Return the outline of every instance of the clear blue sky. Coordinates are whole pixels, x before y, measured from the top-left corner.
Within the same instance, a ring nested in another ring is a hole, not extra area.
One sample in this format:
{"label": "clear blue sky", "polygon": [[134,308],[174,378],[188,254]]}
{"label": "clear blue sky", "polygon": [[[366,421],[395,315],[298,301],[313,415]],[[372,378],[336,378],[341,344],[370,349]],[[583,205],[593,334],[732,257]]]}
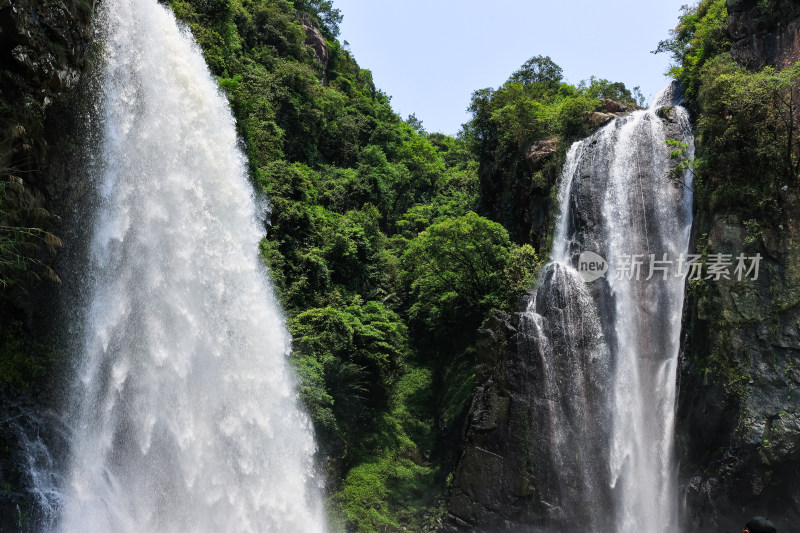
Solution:
{"label": "clear blue sky", "polygon": [[548,55],[561,66],[568,81],[576,83],[591,76],[624,82],[629,88],[639,85],[648,102],[668,81],[663,75],[670,63],[666,55],[650,53],[676,24],[681,4],[694,4],[694,0],[546,0],[333,0],[344,16],[340,40],[347,40],[361,67],[372,70],[377,86],[392,97],[393,108],[404,117],[413,112],[422,120],[427,131],[454,134],[469,117],[466,111],[472,91],[480,88],[497,87],[528,58],[537,55]]}

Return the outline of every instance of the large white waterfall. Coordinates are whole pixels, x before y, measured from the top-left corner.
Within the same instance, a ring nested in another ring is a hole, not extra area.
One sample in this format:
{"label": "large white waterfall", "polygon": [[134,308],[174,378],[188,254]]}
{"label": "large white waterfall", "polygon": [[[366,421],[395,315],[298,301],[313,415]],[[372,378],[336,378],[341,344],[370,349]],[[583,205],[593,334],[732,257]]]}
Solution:
{"label": "large white waterfall", "polygon": [[[691,175],[669,179],[674,166],[666,140],[675,139],[686,144],[686,155],[692,156],[693,142],[687,112],[679,106],[674,84],[657,97],[652,107],[618,119],[570,149],[563,173],[560,194],[561,214],[556,226],[552,255],[523,319],[527,350],[536,355],[543,376],[537,388],[538,424],[548,443],[551,461],[542,477],[556,480],[543,489],[543,499],[552,507],[551,518],[563,531],[667,533],[677,525],[677,476],[673,447],[676,376],[685,281],[679,270],[689,246],[691,222]],[[606,276],[586,282],[577,265],[582,252],[591,252],[605,258],[610,268]],[[658,266],[651,278],[650,265]]]}
{"label": "large white waterfall", "polygon": [[70,457],[57,531],[86,533],[323,532],[319,479],[315,478],[312,458],[315,448],[309,421],[298,405],[294,381],[286,361],[290,340],[257,249],[263,228],[227,101],[218,89],[188,31],[182,31],[170,11],[154,0],[103,0],[97,22],[103,44],[99,119],[102,141],[95,149],[101,168],[97,176],[100,204],[94,210],[86,297],[89,301],[80,367],[75,378]]}

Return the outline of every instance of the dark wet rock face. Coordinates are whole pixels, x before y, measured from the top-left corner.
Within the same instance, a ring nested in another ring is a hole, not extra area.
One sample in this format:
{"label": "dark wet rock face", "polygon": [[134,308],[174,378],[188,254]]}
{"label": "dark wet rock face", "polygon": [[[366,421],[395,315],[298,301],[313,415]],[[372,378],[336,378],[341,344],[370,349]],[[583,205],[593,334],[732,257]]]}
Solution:
{"label": "dark wet rock face", "polygon": [[[730,254],[761,253],[764,257],[758,281],[746,284],[722,280],[698,295],[693,295],[688,311],[678,418],[678,431],[687,499],[687,522],[693,528],[738,527],[750,516],[761,514],[773,520],[781,531],[791,531],[800,521],[800,331],[800,250],[797,244],[800,233],[796,223],[777,228],[761,228],[755,239],[743,221],[732,215],[717,214],[706,226],[710,225],[707,242],[715,252]],[[791,217],[798,221],[799,211]]]}
{"label": "dark wet rock face", "polygon": [[[538,295],[548,309],[538,308],[548,316],[548,321],[530,312],[492,315],[479,333],[477,386],[471,402],[465,448],[455,472],[449,507],[452,527],[467,531],[533,531],[535,527],[579,527],[593,520],[586,510],[608,508],[607,495],[599,494],[585,483],[587,477],[606,481],[607,473],[602,465],[573,461],[571,456],[590,457],[590,448],[607,448],[607,437],[601,428],[607,424],[553,426],[553,410],[568,410],[573,418],[588,416],[603,417],[602,411],[588,406],[604,404],[606,393],[600,385],[604,379],[591,380],[592,386],[577,391],[575,375],[597,378],[608,369],[592,356],[580,357],[576,350],[589,354],[595,350],[602,335],[598,321],[584,323],[585,328],[577,331],[570,319],[586,311],[581,305],[592,305],[581,287],[564,279],[543,281],[545,294]],[[573,442],[569,451],[554,450],[553,443],[565,437]],[[544,277],[566,277],[570,274],[556,265]],[[566,357],[554,357],[554,353],[570,354]],[[560,381],[565,390],[556,390]]]}
{"label": "dark wet rock face", "polygon": [[33,95],[43,100],[75,86],[80,76],[82,59],[86,49],[86,35],[82,28],[85,24],[87,11],[77,3],[49,1],[19,1],[3,0],[0,5],[0,69],[20,75],[18,82],[31,88]]}
{"label": "dark wet rock face", "polygon": [[[53,224],[57,226],[69,205],[63,202],[64,191],[72,186],[69,168],[74,146],[81,142],[74,134],[79,116],[75,103],[76,90],[87,67],[92,35],[92,0],[0,0],[0,170],[3,178],[10,175],[23,182],[25,187],[54,217]],[[12,532],[26,524],[29,529],[47,518],[48,509],[41,505],[44,500],[30,491],[35,472],[53,470],[47,450],[52,443],[43,444],[44,427],[55,432],[56,420],[46,419],[44,404],[50,402],[47,385],[38,383],[28,391],[19,391],[4,383],[0,388],[0,531]],[[0,314],[0,329],[4,334],[12,320],[22,320],[38,329],[45,330],[57,295],[45,286],[27,299],[25,310],[4,308]],[[50,230],[63,237],[60,226]],[[38,479],[36,485],[47,486],[46,480]]]}
{"label": "dark wet rock face", "polygon": [[64,96],[75,88],[85,68],[91,35],[92,0],[0,0],[0,140],[0,166],[26,173],[26,180],[43,190],[47,185],[48,164],[51,158],[49,146],[57,142],[61,132],[57,131],[68,111],[64,111]]}
{"label": "dark wet rock face", "polygon": [[[670,119],[661,119],[652,109],[621,118],[571,148],[560,184],[560,206],[565,216],[557,223],[550,263],[544,267],[535,290],[522,302],[520,313],[492,315],[479,333],[476,382],[464,435],[464,448],[455,468],[448,507],[451,527],[464,531],[544,531],[575,532],[625,530],[632,517],[647,516],[641,530],[657,532],[670,520],[661,520],[660,513],[673,514],[669,504],[648,514],[642,503],[659,499],[651,494],[674,480],[658,479],[656,461],[644,456],[630,459],[627,467],[614,470],[612,456],[628,456],[628,443],[641,437],[619,430],[632,422],[613,400],[630,377],[627,369],[637,366],[646,398],[659,395],[656,388],[665,384],[655,368],[672,367],[668,382],[673,382],[679,339],[664,327],[681,308],[682,284],[652,282],[619,286],[606,279],[587,284],[575,269],[581,251],[592,251],[608,258],[641,250],[675,252],[674,247],[688,245],[690,201],[683,186],[666,178],[671,167],[664,139],[673,138],[691,142],[686,111],[676,107]],[[642,439],[635,449],[655,449],[671,439],[672,427],[656,422],[666,419],[659,400],[649,401],[637,396],[635,400],[647,419],[652,431],[641,429]],[[648,479],[641,499],[636,493],[638,482],[629,473]],[[626,315],[619,310],[630,295],[636,308]],[[622,219],[630,226],[623,236],[615,228]],[[546,153],[546,143],[540,143],[528,153]],[[630,362],[632,352],[641,353],[641,360]],[[668,92],[664,102],[675,103]],[[672,404],[665,407],[671,416]]]}
{"label": "dark wet rock face", "polygon": [[[690,288],[683,329],[685,335],[681,362],[677,436],[681,465],[682,491],[685,495],[684,524],[687,531],[741,531],[745,522],[758,514],[773,520],[779,531],[797,531],[800,519],[800,329],[800,199],[786,187],[778,199],[785,213],[785,222],[774,227],[741,218],[731,210],[721,209],[698,216],[693,231],[699,248],[707,247],[711,253],[763,255],[758,281],[742,283],[734,280],[713,281]],[[769,65],[784,69],[800,59],[800,3],[779,1],[781,9],[765,10],[754,0],[729,0],[729,30],[734,41],[732,55],[751,70]]]}

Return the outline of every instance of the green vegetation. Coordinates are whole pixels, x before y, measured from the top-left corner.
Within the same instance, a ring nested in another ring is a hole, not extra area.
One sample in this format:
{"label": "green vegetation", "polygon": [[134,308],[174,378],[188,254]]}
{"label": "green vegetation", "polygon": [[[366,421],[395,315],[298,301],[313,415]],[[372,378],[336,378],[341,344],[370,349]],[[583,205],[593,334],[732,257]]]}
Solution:
{"label": "green vegetation", "polygon": [[529,245],[519,247],[511,245],[507,232],[501,225],[470,212],[464,216],[447,219],[429,227],[408,243],[402,257],[403,272],[411,304],[409,311],[410,319],[442,349],[454,339],[470,337],[491,309],[504,309],[532,284],[533,267],[539,263],[536,253]]}
{"label": "green vegetation", "polygon": [[781,190],[785,187],[795,189],[800,168],[800,142],[797,131],[800,118],[798,84],[800,80],[800,64],[781,71],[766,67],[758,71],[751,71],[735,62],[729,53],[731,41],[728,31],[728,13],[725,0],[704,0],[695,8],[685,8],[671,39],[660,43],[657,51],[672,53],[674,65],[671,71],[686,87],[687,105],[697,117],[698,156],[695,163],[698,171],[697,198],[703,210],[714,211],[722,209],[733,210],[747,218],[756,218],[777,226],[782,217]]}
{"label": "green vegetation", "polygon": [[0,388],[7,385],[24,388],[49,369],[48,365],[53,359],[45,345],[34,340],[34,334],[23,325],[25,310],[33,288],[43,279],[56,283],[61,282],[50,264],[61,243],[60,239],[45,229],[50,225],[51,215],[42,207],[43,199],[24,185],[22,180],[7,172],[0,180]]}
{"label": "green vegetation", "polygon": [[[588,134],[597,126],[596,112],[606,111],[604,99],[614,100],[632,110],[644,102],[638,87],[631,92],[623,84],[593,77],[575,86],[563,81],[562,70],[549,57],[537,56],[529,60],[498,89],[480,89],[473,94],[470,108],[473,118],[465,127],[464,136],[479,162],[481,182],[484,186],[482,208],[509,229],[512,239],[519,243],[529,243],[541,249],[549,249],[550,227],[519,228],[519,220],[526,218],[522,212],[530,207],[522,204],[521,191],[530,191],[530,196],[540,202],[542,211],[548,212],[554,209],[546,203],[548,197],[553,196],[566,151],[571,142]],[[544,140],[554,156],[528,157],[531,147]]]}
{"label": "green vegetation", "polygon": [[529,60],[498,89],[482,89],[474,93],[470,108],[474,117],[467,130],[470,140],[478,144],[479,153],[485,157],[491,152],[497,152],[497,161],[508,168],[516,166],[519,150],[525,150],[538,140],[554,136],[567,141],[582,137],[589,133],[591,126],[585,119],[585,115],[601,107],[600,99],[607,98],[635,106],[637,101],[633,93],[622,84],[594,78],[577,86],[570,85],[563,81],[562,70],[548,57],[536,56]]}
{"label": "green vegetation", "polygon": [[[800,78],[800,63],[793,68],[777,72],[771,66],[752,73],[739,66],[726,54],[710,60],[703,70],[701,89],[697,97],[704,114],[699,124],[704,145],[705,166],[713,172],[707,172],[707,198],[711,208],[740,206],[746,209],[750,206],[751,214],[760,218],[770,217],[772,222],[778,222],[782,211],[779,205],[780,189],[785,186],[795,188],[800,167],[800,144],[797,137],[798,119],[798,94],[797,83]],[[748,178],[756,175],[761,178],[757,181]]]}
{"label": "green vegetation", "polygon": [[[389,97],[375,87],[370,71],[360,68],[349,52],[336,41],[340,16],[329,1],[173,0],[169,4],[197,37],[212,71],[227,94],[245,144],[253,180],[267,195],[271,206],[267,235],[260,247],[286,311],[294,341],[292,361],[301,379],[301,396],[314,422],[329,483],[330,514],[348,531],[373,531],[385,527],[418,529],[438,511],[447,480],[440,449],[467,406],[473,380],[472,344],[479,325],[492,308],[511,310],[531,282],[540,259],[532,247],[512,244],[506,228],[479,215],[478,165],[465,135],[457,138],[426,132],[414,115],[404,121],[390,108]],[[555,113],[570,98],[562,97],[545,111],[555,123],[576,126],[583,106]],[[595,80],[584,88],[570,88],[580,101],[594,102],[590,93],[615,94],[624,88]],[[538,63],[520,71],[525,92],[540,82],[530,76],[552,76],[555,64]],[[314,26],[324,35],[328,61],[313,50],[322,46]],[[497,128],[504,137],[508,128],[522,127],[503,123]]]}
{"label": "green vegetation", "polygon": [[659,43],[655,53],[669,53],[674,61],[669,73],[683,84],[687,96],[684,105],[694,112],[698,112],[696,97],[700,87],[702,70],[710,58],[729,53],[731,42],[728,32],[728,13],[725,0],[703,0],[695,7],[683,6],[678,26],[671,31],[672,37]]}
{"label": "green vegetation", "polygon": [[[728,31],[728,13],[725,0],[703,0],[695,7],[684,6],[679,22],[670,39],[661,42],[655,52],[670,52],[674,63],[669,73],[682,82],[685,92],[685,105],[692,113],[696,123],[696,156],[690,161],[685,154],[686,146],[676,141],[668,141],[671,158],[679,162],[671,177],[679,179],[687,167],[693,171],[696,208],[700,219],[724,207],[734,207],[738,209],[758,209],[759,201],[764,198],[763,191],[753,190],[760,184],[763,188],[767,182],[754,182],[753,167],[743,167],[758,149],[754,146],[750,128],[760,128],[746,111],[731,109],[734,93],[741,97],[743,86],[756,75],[737,65],[729,55],[731,41]],[[722,383],[734,401],[742,401],[747,395],[746,357],[732,348],[728,331],[742,325],[741,318],[725,310],[718,285],[704,280],[693,280],[688,289],[693,311],[690,334],[694,338],[708,340],[695,342],[695,359],[705,379]],[[697,239],[696,250],[705,260],[710,252],[708,234]],[[742,202],[741,194],[751,198],[750,202]],[[716,78],[723,73],[719,69],[725,69],[724,80]],[[727,151],[719,151],[726,144]]]}
{"label": "green vegetation", "polygon": [[541,258],[530,244],[514,244],[506,227],[482,216],[479,175],[485,168],[487,153],[498,153],[498,163],[515,170],[520,155],[535,141],[555,136],[565,142],[589,132],[587,117],[606,97],[636,106],[636,97],[621,84],[593,78],[577,87],[563,83],[561,69],[548,58],[533,57],[499,89],[475,92],[471,109],[474,117],[458,138],[427,132],[414,114],[404,121],[390,108],[389,97],[375,87],[370,71],[362,69],[336,38],[341,17],[330,1],[170,0],[176,15],[191,28],[228,97],[245,145],[254,182],[267,194],[271,207],[267,237],[260,246],[287,314],[294,343],[292,361],[301,379],[301,396],[314,422],[329,483],[329,512],[340,527],[352,532],[407,528],[417,530],[440,515],[448,468],[443,451],[465,411],[474,382],[473,344],[478,327],[492,309],[512,310],[532,282]]}
{"label": "green vegetation", "polygon": [[[686,91],[686,105],[692,112],[696,127],[696,157],[690,161],[684,156],[685,147],[674,144],[672,154],[681,169],[689,168],[694,172],[696,213],[702,231],[714,231],[718,235],[704,234],[697,241],[697,252],[703,254],[734,251],[712,249],[722,241],[740,242],[740,251],[770,256],[766,236],[778,237],[790,218],[800,178],[800,144],[797,131],[800,124],[800,63],[782,70],[768,66],[753,71],[737,63],[730,54],[732,38],[729,32],[728,5],[725,0],[702,0],[695,8],[685,7],[671,38],[659,44],[657,52],[669,52],[673,59],[672,73],[681,81]],[[782,324],[781,316],[788,308],[797,307],[796,284],[790,267],[786,273],[778,272],[768,264],[762,265],[762,275],[769,281],[743,284],[696,282],[690,287],[691,309],[690,338],[691,356],[709,382],[722,385],[731,405],[741,404],[750,394],[753,355],[730,335],[764,323],[774,341]],[[730,2],[733,9],[749,8],[748,20],[760,28],[776,27],[778,20],[789,20],[800,13],[796,3],[779,0]],[[722,238],[718,231],[730,232]]]}

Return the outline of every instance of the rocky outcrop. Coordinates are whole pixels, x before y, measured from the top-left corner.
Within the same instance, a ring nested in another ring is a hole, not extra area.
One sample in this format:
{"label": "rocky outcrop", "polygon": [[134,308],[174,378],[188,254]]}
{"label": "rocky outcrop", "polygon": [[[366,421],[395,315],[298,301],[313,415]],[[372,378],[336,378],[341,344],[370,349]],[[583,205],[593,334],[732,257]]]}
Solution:
{"label": "rocky outcrop", "polygon": [[[697,287],[692,294],[685,328],[687,335],[681,369],[681,393],[679,397],[678,435],[687,500],[687,525],[692,530],[741,527],[746,519],[755,515],[766,515],[775,522],[779,531],[793,531],[800,519],[800,328],[800,224],[793,222],[773,228],[757,226],[751,221],[742,221],[737,216],[718,213],[709,220],[698,220],[698,228],[710,228],[702,244],[714,253],[760,255],[764,257],[757,281],[722,280]],[[791,221],[800,220],[800,211],[796,207],[788,214]],[[785,206],[798,206],[798,200],[787,194]]]}
{"label": "rocky outcrop", "polygon": [[610,99],[601,99],[601,103],[597,111],[604,113],[625,113],[633,110],[633,106],[624,104],[620,102]]}
{"label": "rocky outcrop", "polygon": [[[741,218],[736,209],[729,207],[700,213],[693,226],[698,249],[709,253],[761,255],[763,259],[757,281],[720,280],[697,283],[690,287],[684,326],[685,337],[680,373],[677,438],[686,503],[684,528],[691,531],[740,530],[747,519],[759,514],[770,518],[780,531],[796,531],[800,520],[800,373],[798,367],[800,353],[800,199],[786,186],[780,192],[775,210],[783,213],[782,222]],[[800,4],[777,0],[780,9],[764,10],[757,1],[729,1],[729,31],[734,40],[732,55],[742,64],[755,70],[768,64],[783,69],[800,59]]]}
{"label": "rocky outcrop", "polygon": [[[13,174],[15,182],[22,180],[26,191],[53,214],[64,213],[64,202],[53,199],[71,185],[67,169],[77,141],[74,126],[78,118],[74,94],[87,66],[91,40],[93,0],[0,0],[0,178]],[[47,450],[39,440],[40,429],[55,421],[43,422],[39,414],[46,411],[42,406],[42,397],[48,395],[47,384],[37,382],[35,391],[20,391],[2,382],[0,389],[0,531],[13,532],[24,526],[32,529],[41,515],[35,498],[28,491],[32,469],[42,466],[33,463],[49,459],[38,454]],[[51,313],[55,296],[44,285],[40,290],[28,292],[23,302],[10,302],[7,293],[0,302],[0,333],[5,340],[11,323],[24,321],[30,329],[46,330],[44,316]],[[54,233],[62,235],[58,228],[51,228]],[[37,447],[40,451],[32,454],[31,450]],[[10,350],[23,350],[18,345]]]}
{"label": "rocky outcrop", "polygon": [[777,6],[763,7],[755,0],[727,0],[729,16],[729,32],[734,42],[731,52],[736,60],[752,69],[757,69],[768,65],[785,69],[800,60],[800,7],[796,2],[786,1],[772,2],[781,4]]}
{"label": "rocky outcrop", "polygon": [[596,129],[608,123],[613,120],[617,116],[615,114],[596,111],[592,112],[586,113],[584,118],[591,129]]}
{"label": "rocky outcrop", "polygon": [[[563,316],[578,316],[593,304],[581,282],[577,285],[566,280],[569,275],[560,266],[550,265],[537,291],[536,302],[527,298],[523,303],[527,310],[509,315],[494,313],[479,332],[476,354],[476,387],[472,395],[464,439],[465,444],[454,473],[448,505],[449,525],[456,531],[546,531],[577,531],[611,506],[606,496],[594,490],[595,482],[607,487],[607,464],[591,461],[592,453],[608,445],[608,438],[603,429],[572,424],[571,415],[591,405],[595,420],[604,420],[608,377],[594,350],[602,349],[600,321],[586,318],[576,329],[563,320]],[[565,419],[555,419],[554,412],[564,413]],[[585,383],[586,387],[576,387],[574,383]]]}
{"label": "rocky outcrop", "polygon": [[464,449],[456,468],[448,509],[452,527],[456,530],[467,531],[501,529],[510,530],[530,523],[546,511],[535,491],[536,477],[533,466],[537,461],[537,452],[530,436],[530,422],[536,380],[528,360],[518,347],[520,322],[520,314],[509,315],[495,313],[478,333],[476,386],[471,403]]}
{"label": "rocky outcrop", "polygon": [[0,140],[0,168],[8,168],[24,174],[27,182],[42,189],[46,188],[50,145],[58,141],[58,131],[52,131],[60,119],[61,109],[57,109],[65,94],[75,88],[85,67],[91,36],[91,24],[92,4],[90,0],[0,0]]}
{"label": "rocky outcrop", "polygon": [[308,17],[304,17],[301,21],[306,34],[306,38],[304,44],[312,48],[317,59],[322,65],[324,69],[327,69],[329,57],[329,52],[327,43],[320,29]]}
{"label": "rocky outcrop", "polygon": [[547,160],[548,161],[558,150],[559,139],[555,138],[549,138],[535,143],[530,147],[526,153],[526,160],[531,171],[535,172],[541,169]]}

